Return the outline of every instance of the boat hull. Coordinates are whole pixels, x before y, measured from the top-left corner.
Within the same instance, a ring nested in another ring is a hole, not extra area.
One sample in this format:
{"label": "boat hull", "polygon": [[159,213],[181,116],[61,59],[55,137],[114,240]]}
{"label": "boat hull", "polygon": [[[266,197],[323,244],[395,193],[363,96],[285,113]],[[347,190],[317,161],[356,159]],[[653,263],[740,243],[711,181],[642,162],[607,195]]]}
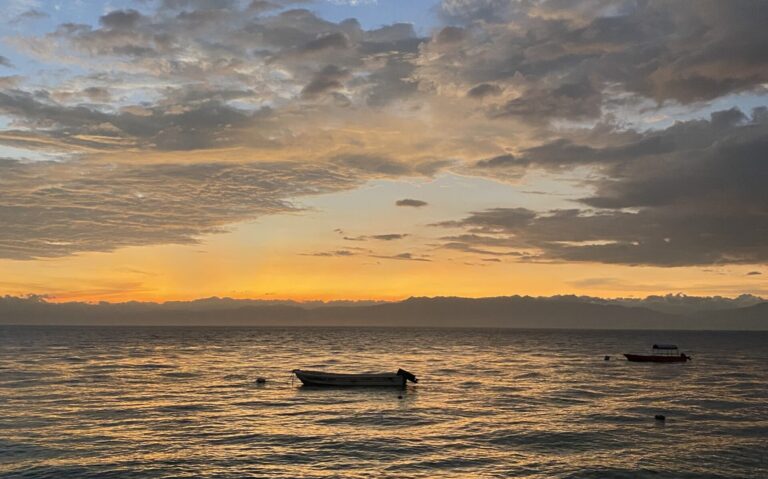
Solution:
{"label": "boat hull", "polygon": [[654,355],[632,354],[624,354],[628,361],[637,362],[671,363],[684,362],[688,361],[691,357],[683,355],[678,356],[666,355]]}
{"label": "boat hull", "polygon": [[306,386],[335,387],[405,387],[406,382],[406,378],[401,375],[391,373],[369,374],[348,374],[330,373],[315,371],[309,371],[295,370],[294,373],[301,382]]}

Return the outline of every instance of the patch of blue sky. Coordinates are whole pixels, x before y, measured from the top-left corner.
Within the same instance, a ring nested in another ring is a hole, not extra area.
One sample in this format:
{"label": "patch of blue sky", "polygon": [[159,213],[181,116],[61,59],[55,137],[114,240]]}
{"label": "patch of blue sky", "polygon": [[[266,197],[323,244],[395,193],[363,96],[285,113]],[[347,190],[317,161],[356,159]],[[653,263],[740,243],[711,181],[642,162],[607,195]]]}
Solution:
{"label": "patch of blue sky", "polygon": [[666,129],[677,122],[705,119],[709,119],[714,112],[737,108],[749,116],[754,108],[768,105],[768,95],[750,92],[732,94],[707,102],[697,102],[685,105],[674,102],[659,106],[649,103],[644,107],[625,115],[618,115],[618,118],[629,126],[641,131]]}
{"label": "patch of blue sky", "polygon": [[[50,70],[50,64],[56,64],[61,61],[55,57],[38,59],[22,46],[25,38],[40,38],[54,31],[62,24],[81,24],[97,26],[102,15],[114,10],[129,8],[142,10],[142,3],[129,0],[111,0],[107,2],[97,2],[82,0],[65,1],[61,0],[6,0],[4,7],[5,17],[0,22],[3,33],[0,37],[0,54],[8,58],[13,64],[15,73],[28,77],[39,77],[44,70]],[[87,69],[67,61],[67,76],[86,74]],[[62,72],[58,70],[55,74],[60,78]],[[40,14],[32,16],[28,12],[36,12]]]}
{"label": "patch of blue sky", "polygon": [[32,150],[4,145],[0,145],[0,158],[28,161],[59,161],[64,159],[70,155],[65,154],[45,152],[42,152],[38,150]]}
{"label": "patch of blue sky", "polygon": [[411,23],[419,35],[428,36],[437,25],[436,16],[434,10],[439,1],[435,0],[320,0],[305,7],[325,19],[336,22],[351,18],[357,19],[365,29],[372,29],[396,23]]}
{"label": "patch of blue sky", "polygon": [[664,104],[658,104],[650,100],[621,102],[616,102],[603,108],[603,115],[600,119],[584,121],[555,120],[553,126],[560,129],[585,128],[593,128],[599,121],[605,121],[605,116],[609,115],[612,121],[622,128],[643,131],[666,129],[678,122],[705,119],[709,119],[714,112],[737,108],[749,116],[754,108],[768,106],[768,91],[761,90],[757,92],[746,92],[727,95],[711,101],[682,104],[675,102],[668,102]]}

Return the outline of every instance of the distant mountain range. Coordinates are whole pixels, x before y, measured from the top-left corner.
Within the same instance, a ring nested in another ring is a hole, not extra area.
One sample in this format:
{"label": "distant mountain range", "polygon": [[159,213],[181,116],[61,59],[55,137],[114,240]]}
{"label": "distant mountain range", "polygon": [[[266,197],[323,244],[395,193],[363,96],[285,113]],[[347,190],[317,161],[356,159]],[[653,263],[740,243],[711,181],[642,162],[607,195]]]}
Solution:
{"label": "distant mountain range", "polygon": [[533,297],[517,296],[472,299],[456,297],[412,298],[398,302],[310,302],[243,300],[225,298],[210,298],[185,302],[150,303],[144,302],[110,303],[50,303],[39,297],[20,298],[7,296],[0,299],[0,324],[123,325],[300,326],[447,327],[550,328],[596,329],[687,329],[768,330],[768,303],[755,296],[745,295],[734,299],[718,297],[696,297],[681,295],[669,295],[635,299],[608,299],[578,296]]}

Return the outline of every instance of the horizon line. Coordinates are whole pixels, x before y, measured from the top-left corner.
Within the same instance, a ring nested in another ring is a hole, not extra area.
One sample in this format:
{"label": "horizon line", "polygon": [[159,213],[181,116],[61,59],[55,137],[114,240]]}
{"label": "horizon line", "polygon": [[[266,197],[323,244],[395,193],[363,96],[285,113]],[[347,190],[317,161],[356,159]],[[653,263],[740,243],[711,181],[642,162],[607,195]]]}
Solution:
{"label": "horizon line", "polygon": [[660,294],[650,294],[643,296],[599,296],[586,294],[566,293],[559,293],[551,295],[538,295],[515,293],[503,295],[479,296],[447,295],[411,295],[388,299],[360,298],[361,299],[343,298],[335,299],[277,297],[273,298],[224,296],[213,295],[182,299],[148,300],[130,300],[119,301],[97,300],[80,300],[65,298],[59,300],[55,295],[39,294],[32,293],[17,295],[7,294],[0,296],[0,299],[39,300],[48,304],[80,304],[95,305],[104,304],[115,305],[137,303],[163,305],[171,303],[191,303],[209,300],[218,300],[258,302],[287,302],[299,304],[321,303],[325,304],[340,303],[397,303],[413,299],[467,299],[474,300],[508,298],[558,299],[566,297],[608,300],[646,300],[650,298],[678,298],[734,300],[744,297],[748,297],[768,301],[766,297],[749,292],[743,292],[732,296],[719,294],[707,295],[701,295],[689,294],[679,291]]}

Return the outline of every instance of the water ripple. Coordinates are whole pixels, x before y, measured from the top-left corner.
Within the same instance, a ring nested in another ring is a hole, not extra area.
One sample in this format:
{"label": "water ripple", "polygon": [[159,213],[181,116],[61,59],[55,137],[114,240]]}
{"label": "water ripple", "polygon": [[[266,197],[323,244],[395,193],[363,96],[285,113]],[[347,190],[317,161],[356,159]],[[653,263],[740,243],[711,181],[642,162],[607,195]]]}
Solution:
{"label": "water ripple", "polygon": [[[0,327],[0,476],[4,478],[294,478],[385,477],[402,478],[697,478],[768,478],[768,367],[768,333],[437,330],[352,329],[336,328],[73,328]],[[314,367],[366,371],[408,369],[419,375],[420,383],[405,390],[303,388],[289,378],[291,369]],[[620,358],[623,351],[643,349],[656,342],[678,342],[696,358],[688,364],[632,364]],[[666,422],[654,420],[655,414],[666,414]],[[256,384],[256,377],[267,377],[267,384]]]}

